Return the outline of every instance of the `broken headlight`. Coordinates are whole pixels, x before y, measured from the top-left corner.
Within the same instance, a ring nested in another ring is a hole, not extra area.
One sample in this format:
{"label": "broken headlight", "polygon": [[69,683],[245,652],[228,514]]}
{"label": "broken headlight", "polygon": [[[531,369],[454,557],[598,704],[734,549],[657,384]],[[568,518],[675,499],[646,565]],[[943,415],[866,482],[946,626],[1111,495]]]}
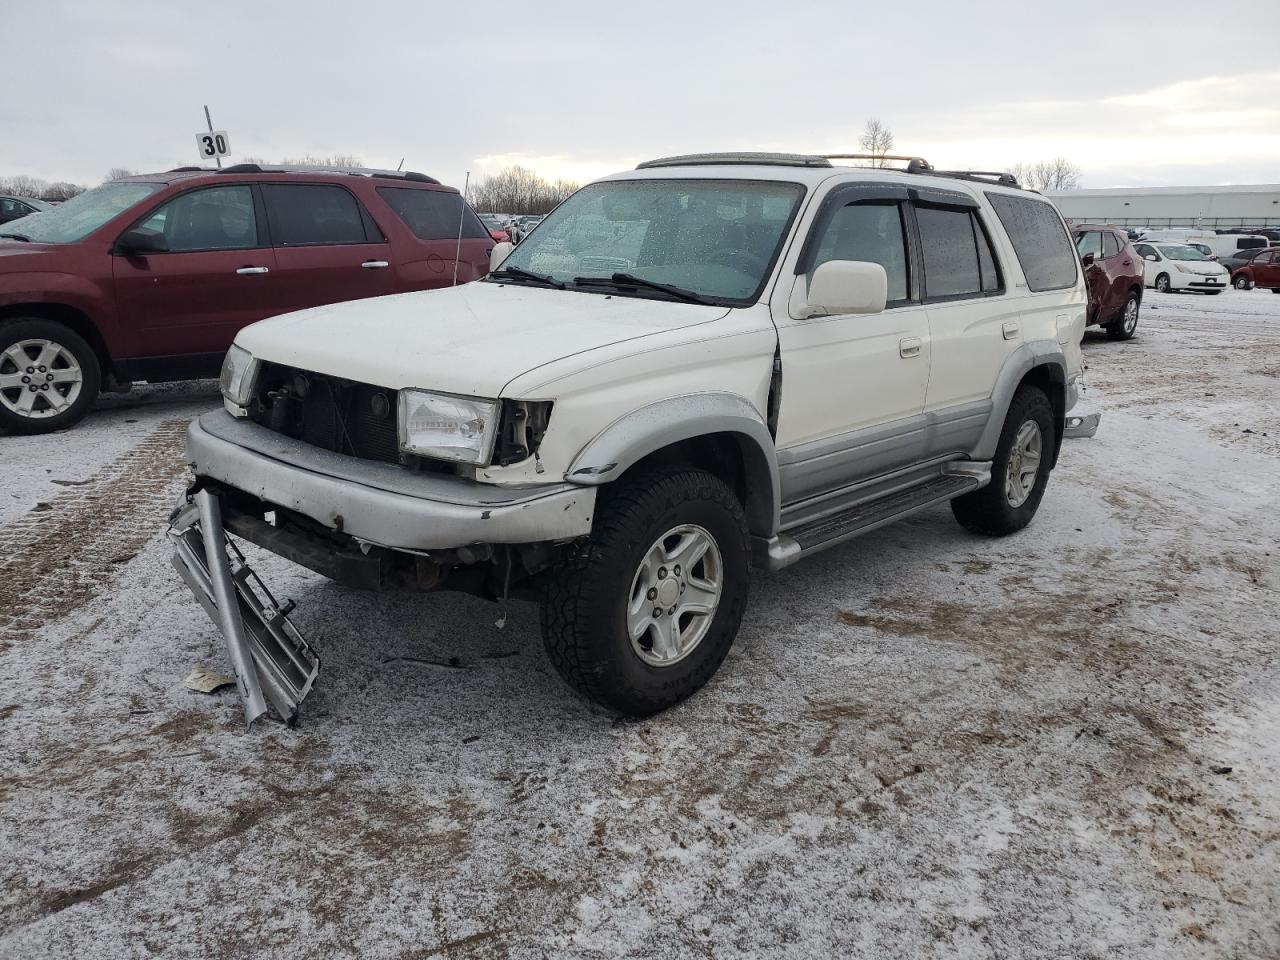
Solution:
{"label": "broken headlight", "polygon": [[222,394],[233,415],[245,416],[247,407],[252,397],[259,364],[249,351],[232,344],[225,358],[221,371],[220,381]]}
{"label": "broken headlight", "polygon": [[481,465],[488,463],[492,453],[498,425],[498,401],[433,393],[411,389],[399,390],[398,405],[399,448],[404,452],[430,457]]}

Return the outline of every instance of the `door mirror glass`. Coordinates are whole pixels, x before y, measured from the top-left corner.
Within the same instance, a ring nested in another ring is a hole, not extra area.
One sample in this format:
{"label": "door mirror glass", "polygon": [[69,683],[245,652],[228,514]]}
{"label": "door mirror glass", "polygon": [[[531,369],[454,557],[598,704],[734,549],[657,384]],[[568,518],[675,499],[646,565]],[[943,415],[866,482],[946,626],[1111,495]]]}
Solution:
{"label": "door mirror glass", "polygon": [[161,252],[166,252],[170,249],[163,233],[145,228],[136,228],[123,234],[118,240],[116,246],[119,251],[128,255],[136,255]]}
{"label": "door mirror glass", "polygon": [[500,242],[495,244],[490,254],[490,273],[497,270],[514,249],[514,245],[509,242]]}
{"label": "door mirror glass", "polygon": [[1149,254],[1144,257],[1144,260],[1151,262],[1158,262],[1158,257],[1154,254]]}
{"label": "door mirror glass", "polygon": [[814,269],[809,278],[807,301],[810,315],[876,314],[885,310],[887,301],[888,279],[885,269],[880,263],[846,260],[829,260]]}

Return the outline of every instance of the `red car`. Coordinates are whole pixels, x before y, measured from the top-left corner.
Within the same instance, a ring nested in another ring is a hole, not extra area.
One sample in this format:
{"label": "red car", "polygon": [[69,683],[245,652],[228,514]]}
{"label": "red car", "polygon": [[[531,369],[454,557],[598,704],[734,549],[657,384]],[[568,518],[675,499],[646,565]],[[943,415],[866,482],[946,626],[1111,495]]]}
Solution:
{"label": "red car", "polygon": [[1079,224],[1071,228],[1084,267],[1088,294],[1087,325],[1102,325],[1112,339],[1127,340],[1135,335],[1144,286],[1143,261],[1134,248],[1126,233],[1120,229],[1101,225]]}
{"label": "red car", "polygon": [[217,376],[225,352],[241,327],[266,317],[335,302],[448,286],[487,275],[494,239],[456,191],[423,174],[379,171],[311,172],[243,164],[216,171],[188,168],[111,182],[39,214],[0,225],[0,427],[14,433],[42,433],[70,426],[86,414],[100,390],[127,391],[132,380],[160,381]]}
{"label": "red car", "polygon": [[1280,293],[1280,246],[1272,246],[1264,249],[1242,251],[1235,257],[1223,258],[1220,262],[1231,270],[1232,285],[1239,290],[1246,290],[1255,287],[1271,289],[1273,293]]}

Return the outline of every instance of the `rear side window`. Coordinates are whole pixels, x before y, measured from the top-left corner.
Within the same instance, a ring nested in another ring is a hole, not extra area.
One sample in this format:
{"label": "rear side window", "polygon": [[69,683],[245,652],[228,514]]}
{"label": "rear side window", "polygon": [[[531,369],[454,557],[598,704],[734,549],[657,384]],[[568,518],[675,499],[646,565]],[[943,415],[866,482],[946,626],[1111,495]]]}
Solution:
{"label": "rear side window", "polygon": [[1253,249],[1268,246],[1268,241],[1264,238],[1245,237],[1237,240],[1237,250],[1242,250]]}
{"label": "rear side window", "polygon": [[381,236],[371,236],[366,227],[366,220],[355,197],[341,186],[327,184],[286,184],[268,183],[262,185],[274,246],[294,246],[362,243],[381,240]]}
{"label": "rear side window", "polygon": [[905,301],[908,295],[908,272],[906,246],[900,204],[860,203],[847,205],[835,212],[825,230],[813,262],[814,268],[830,260],[849,260],[879,263],[884,267],[888,280],[887,298],[890,303]]}
{"label": "rear side window", "polygon": [[1077,258],[1060,216],[1052,205],[1046,201],[1007,194],[988,193],[987,197],[1008,234],[1031,291],[1039,292],[1068,288],[1077,280]]}
{"label": "rear side window", "polygon": [[968,208],[916,206],[916,218],[921,244],[926,300],[980,295],[997,292],[1001,286],[989,240],[974,211]]}
{"label": "rear side window", "polygon": [[1108,258],[1116,256],[1120,251],[1120,245],[1115,235],[1109,232],[1102,235],[1103,241],[1103,257]]}
{"label": "rear side window", "polygon": [[470,208],[464,206],[462,198],[458,193],[409,188],[380,187],[376,190],[392,210],[419,239],[426,240],[457,239],[461,219],[462,235],[463,239],[490,239],[489,232]]}

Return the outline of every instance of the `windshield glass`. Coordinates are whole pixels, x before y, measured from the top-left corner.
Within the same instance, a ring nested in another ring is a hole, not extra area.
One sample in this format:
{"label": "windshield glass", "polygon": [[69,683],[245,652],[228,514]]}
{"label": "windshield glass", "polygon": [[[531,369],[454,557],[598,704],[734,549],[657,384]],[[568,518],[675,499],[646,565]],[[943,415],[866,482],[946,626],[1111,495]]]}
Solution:
{"label": "windshield glass", "polygon": [[[804,191],[799,184],[740,180],[626,180],[597,183],[581,189],[547,216],[501,265],[540,274],[570,285],[577,278],[611,278],[616,272],[676,287],[715,302],[739,304],[754,301],[762,290]],[[648,297],[667,296],[650,288],[630,287],[625,293]],[[588,289],[612,291],[610,286],[592,285]]]}
{"label": "windshield glass", "polygon": [[92,189],[48,210],[0,225],[0,234],[17,234],[34,242],[59,244],[77,242],[138,202],[162,188],[164,184],[137,182],[114,182]]}
{"label": "windshield glass", "polygon": [[1178,244],[1160,245],[1160,249],[1168,259],[1186,261],[1203,261],[1209,259],[1206,255],[1190,246]]}

